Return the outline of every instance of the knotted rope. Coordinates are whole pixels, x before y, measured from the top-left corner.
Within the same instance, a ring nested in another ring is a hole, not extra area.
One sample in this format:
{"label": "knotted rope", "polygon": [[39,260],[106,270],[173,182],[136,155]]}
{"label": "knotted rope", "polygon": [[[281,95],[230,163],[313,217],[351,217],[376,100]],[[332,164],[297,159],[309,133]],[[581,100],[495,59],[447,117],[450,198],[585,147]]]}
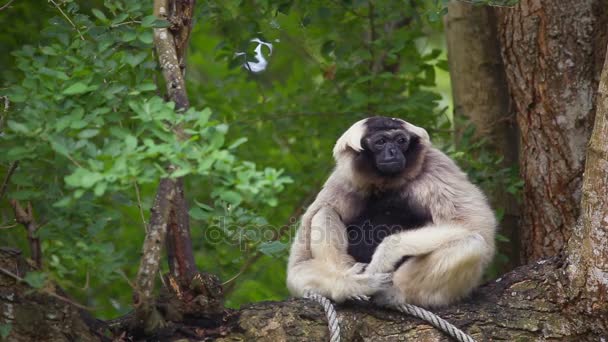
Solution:
{"label": "knotted rope", "polygon": [[[452,324],[435,314],[420,307],[410,304],[402,304],[394,307],[393,308],[401,312],[421,319],[429,323],[433,326],[447,334],[457,341],[462,342],[476,342],[473,338]],[[329,299],[319,294],[311,292],[308,292],[304,297],[315,301],[319,303],[323,306],[328,322],[328,326],[330,334],[330,342],[340,342],[340,329],[336,311],[335,308]],[[362,297],[357,300],[365,301]]]}

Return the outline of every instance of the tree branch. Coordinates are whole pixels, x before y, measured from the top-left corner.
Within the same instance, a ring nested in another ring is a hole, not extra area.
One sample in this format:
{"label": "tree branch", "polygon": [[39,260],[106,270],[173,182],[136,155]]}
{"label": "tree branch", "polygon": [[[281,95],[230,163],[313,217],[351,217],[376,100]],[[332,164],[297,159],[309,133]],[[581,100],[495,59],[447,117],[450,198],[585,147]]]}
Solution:
{"label": "tree branch", "polygon": [[[194,0],[154,0],[154,14],[161,19],[169,20],[173,25],[171,29],[159,28],[154,28],[154,43],[160,66],[166,82],[168,98],[175,103],[177,112],[182,112],[188,109],[189,103],[184,80],[182,66],[191,28],[194,5]],[[168,258],[171,276],[179,281],[180,287],[189,284],[196,270],[192,247],[189,223],[188,208],[184,193],[183,183],[180,179],[175,182],[176,197],[172,200],[169,220],[167,246]],[[178,139],[182,140],[188,138],[179,125],[174,129]]]}
{"label": "tree branch", "polygon": [[152,213],[144,242],[142,256],[135,284],[134,305],[136,310],[134,326],[143,327],[145,331],[152,331],[163,325],[162,319],[158,319],[155,310],[153,293],[155,282],[157,271],[158,273],[161,254],[166,235],[168,222],[171,209],[171,202],[174,198],[176,194],[176,187],[173,181],[169,179],[163,179],[160,183],[158,191],[151,211]]}
{"label": "tree branch", "polygon": [[17,168],[19,163],[18,161],[15,161],[10,164],[4,179],[1,186],[0,187],[0,199],[3,197],[7,190],[10,179],[14,173],[14,172]]}
{"label": "tree branch", "polygon": [[16,221],[24,226],[27,233],[27,237],[32,259],[39,270],[42,266],[42,255],[40,241],[36,235],[37,231],[40,227],[37,223],[34,217],[31,202],[27,202],[27,207],[23,208],[17,200],[11,200],[10,203],[13,209]]}

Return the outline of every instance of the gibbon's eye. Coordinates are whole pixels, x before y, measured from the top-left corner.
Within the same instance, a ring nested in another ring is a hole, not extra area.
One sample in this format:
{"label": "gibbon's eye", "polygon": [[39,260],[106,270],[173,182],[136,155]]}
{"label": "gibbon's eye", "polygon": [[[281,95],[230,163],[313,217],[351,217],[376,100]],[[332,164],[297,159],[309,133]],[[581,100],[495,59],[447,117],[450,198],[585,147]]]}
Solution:
{"label": "gibbon's eye", "polygon": [[398,139],[397,142],[399,144],[404,144],[406,141],[406,139],[402,137]]}
{"label": "gibbon's eye", "polygon": [[374,143],[378,146],[383,146],[386,142],[387,141],[383,138],[382,138],[378,140]]}

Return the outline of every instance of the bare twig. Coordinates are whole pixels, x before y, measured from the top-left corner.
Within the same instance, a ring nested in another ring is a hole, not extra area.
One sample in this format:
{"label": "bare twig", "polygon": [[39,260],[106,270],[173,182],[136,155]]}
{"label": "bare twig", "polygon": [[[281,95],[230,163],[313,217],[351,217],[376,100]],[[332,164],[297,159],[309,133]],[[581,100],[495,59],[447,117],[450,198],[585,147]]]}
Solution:
{"label": "bare twig", "polygon": [[[94,309],[75,302],[70,299],[60,295],[48,289],[42,288],[37,289],[37,290],[76,307],[85,310],[90,311],[94,310]],[[18,281],[29,285],[24,279],[15,274],[10,271],[0,267],[0,271],[6,275]]]}
{"label": "bare twig", "polygon": [[[224,286],[224,293],[227,294],[233,291],[235,287],[235,280],[243,274],[264,255],[262,252],[258,250],[249,257],[244,263],[239,271],[234,276],[222,283],[222,286]],[[315,191],[310,193],[303,199],[290,216],[290,220],[296,219],[302,215],[304,209],[309,202],[316,196],[317,192]],[[284,225],[276,232],[271,241],[278,241],[289,231],[292,226],[292,222]]]}
{"label": "bare twig", "polygon": [[9,96],[0,96],[0,99],[3,99],[4,103],[3,113],[4,114],[0,115],[0,133],[3,131],[4,127],[4,125],[7,115],[10,105],[10,101],[8,97]]}
{"label": "bare twig", "polygon": [[74,23],[61,8],[54,0],[47,0],[51,3],[58,9],[63,16],[71,25],[77,32],[81,39],[81,40],[85,40],[81,32]]}
{"label": "bare twig", "polygon": [[128,21],[120,23],[114,24],[113,24],[109,27],[114,28],[126,25],[133,24],[141,24],[141,21],[134,20],[132,21]]}
{"label": "bare twig", "polygon": [[11,200],[10,203],[13,208],[16,221],[24,226],[27,232],[27,236],[32,258],[34,261],[37,268],[41,268],[42,264],[42,255],[40,241],[36,234],[40,227],[37,223],[34,217],[31,202],[28,202],[25,208],[16,200]]}
{"label": "bare twig", "polygon": [[9,0],[6,4],[1,7],[0,6],[0,11],[4,10],[5,9],[9,6],[15,1],[13,0]]}
{"label": "bare twig", "polygon": [[138,185],[136,181],[134,181],[134,187],[136,192],[136,196],[138,204],[139,211],[144,227],[146,232],[148,232],[148,227],[146,222],[145,217],[143,210],[143,207],[141,199],[140,191]]}
{"label": "bare twig", "polygon": [[10,229],[18,226],[17,225],[16,223],[14,224],[7,225],[1,226],[0,225],[0,229]]}
{"label": "bare twig", "polygon": [[19,161],[16,161],[11,163],[8,169],[4,179],[1,186],[0,187],[0,199],[2,199],[2,198],[6,192],[11,177],[18,166]]}
{"label": "bare twig", "polygon": [[485,3],[481,4],[477,1],[467,0],[455,0],[458,1],[475,5],[483,5],[492,7],[503,8],[513,8],[517,5],[505,5],[490,3]]}

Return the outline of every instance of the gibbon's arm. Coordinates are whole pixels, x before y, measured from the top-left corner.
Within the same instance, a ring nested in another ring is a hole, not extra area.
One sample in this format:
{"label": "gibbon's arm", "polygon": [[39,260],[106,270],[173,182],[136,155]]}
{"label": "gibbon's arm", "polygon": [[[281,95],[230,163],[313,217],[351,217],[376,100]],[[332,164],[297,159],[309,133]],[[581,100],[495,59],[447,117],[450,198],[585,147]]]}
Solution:
{"label": "gibbon's arm", "polygon": [[478,188],[468,181],[466,177],[446,155],[434,156],[440,158],[435,174],[425,177],[417,186],[422,190],[417,192],[421,202],[428,206],[431,212],[434,223],[424,227],[391,235],[385,238],[377,248],[365,272],[372,273],[378,272],[382,273],[394,271],[395,265],[405,256],[412,256],[423,255],[452,246],[459,245],[463,247],[463,251],[467,250],[464,246],[473,244],[482,246],[481,250],[475,250],[471,251],[482,255],[482,260],[490,259],[494,251],[494,233],[496,224],[494,215],[485,197]]}
{"label": "gibbon's arm", "polygon": [[388,288],[391,283],[391,275],[387,273],[366,274],[362,272],[366,265],[355,263],[352,257],[347,252],[348,242],[346,229],[336,210],[325,203],[312,217],[309,227],[302,226],[302,233],[310,235],[307,243],[310,249],[309,258],[303,258],[299,260],[292,260],[304,246],[300,245],[294,245],[288,268],[287,283],[291,293],[296,296],[304,296],[309,290],[330,298],[337,302],[341,302],[352,297],[364,295],[370,295],[380,290]]}
{"label": "gibbon's arm", "polygon": [[458,224],[441,224],[439,225],[432,225],[409,231],[403,232],[386,237],[376,250],[370,263],[366,269],[366,272],[373,273],[381,273],[390,272],[395,270],[395,265],[406,256],[415,256],[428,254],[432,252],[469,239],[473,239],[483,241],[482,235],[466,228],[462,225]]}

